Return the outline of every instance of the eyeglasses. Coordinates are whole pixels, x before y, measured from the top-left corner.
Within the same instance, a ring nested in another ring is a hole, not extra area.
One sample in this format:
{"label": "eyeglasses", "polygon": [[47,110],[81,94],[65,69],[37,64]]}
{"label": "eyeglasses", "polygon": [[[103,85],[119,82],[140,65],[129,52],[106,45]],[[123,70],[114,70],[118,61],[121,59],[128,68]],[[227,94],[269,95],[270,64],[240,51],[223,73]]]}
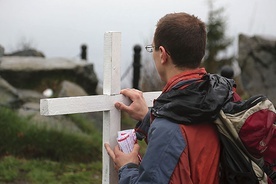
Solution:
{"label": "eyeglasses", "polygon": [[[145,49],[150,53],[152,53],[154,48],[155,48],[157,47],[152,45],[148,45],[144,47],[146,48]],[[170,52],[169,52],[165,49],[167,54],[170,56]]]}
{"label": "eyeglasses", "polygon": [[156,47],[152,45],[147,45],[146,47],[145,45],[145,50],[146,48],[147,52],[152,53],[154,48]]}

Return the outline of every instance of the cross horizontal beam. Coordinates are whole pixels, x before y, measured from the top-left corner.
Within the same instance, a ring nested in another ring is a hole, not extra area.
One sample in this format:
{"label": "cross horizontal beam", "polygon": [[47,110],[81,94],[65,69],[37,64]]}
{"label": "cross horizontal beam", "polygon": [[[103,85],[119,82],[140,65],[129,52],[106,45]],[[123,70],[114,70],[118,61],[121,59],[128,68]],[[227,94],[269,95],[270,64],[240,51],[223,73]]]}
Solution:
{"label": "cross horizontal beam", "polygon": [[[107,111],[112,110],[116,107],[114,106],[115,102],[121,102],[127,105],[129,105],[131,102],[128,98],[120,94],[116,95],[103,95],[87,96],[69,97],[57,98],[41,99],[40,102],[40,111],[41,115],[49,116],[54,115],[61,115],[68,114],[83,113],[92,112]],[[157,92],[147,92],[143,93],[143,95],[145,99],[148,106],[148,107],[152,107],[153,103],[153,99],[155,99],[162,93],[159,91]]]}

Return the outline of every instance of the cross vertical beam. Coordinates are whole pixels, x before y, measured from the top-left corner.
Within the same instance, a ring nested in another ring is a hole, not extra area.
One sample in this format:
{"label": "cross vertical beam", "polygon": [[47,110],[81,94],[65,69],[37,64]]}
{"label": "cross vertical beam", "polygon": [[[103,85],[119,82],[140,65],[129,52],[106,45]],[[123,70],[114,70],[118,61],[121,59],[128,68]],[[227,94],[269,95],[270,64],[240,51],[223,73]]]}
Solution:
{"label": "cross vertical beam", "polygon": [[[113,96],[111,95],[119,94],[121,89],[120,74],[120,67],[121,45],[121,33],[117,32],[106,32],[104,38],[104,71],[103,90],[103,94]],[[113,149],[116,144],[116,139],[117,133],[121,128],[121,113],[114,108],[103,112],[103,143],[108,142]],[[104,147],[102,147],[103,160],[102,183],[105,184],[111,184],[118,183],[118,176],[113,166],[112,161],[106,152]],[[110,120],[112,116],[112,121]]]}

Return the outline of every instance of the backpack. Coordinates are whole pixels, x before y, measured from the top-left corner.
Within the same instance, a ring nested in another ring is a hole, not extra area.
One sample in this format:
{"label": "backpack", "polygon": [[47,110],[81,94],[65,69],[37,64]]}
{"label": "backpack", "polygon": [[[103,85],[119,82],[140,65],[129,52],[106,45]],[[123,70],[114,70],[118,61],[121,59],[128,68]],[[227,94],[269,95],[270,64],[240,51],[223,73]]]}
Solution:
{"label": "backpack", "polygon": [[276,183],[276,125],[275,126],[276,118],[275,108],[272,103],[263,95],[258,95],[252,97],[245,101],[237,102],[230,102],[226,103],[220,112],[219,117],[215,122],[218,132],[221,144],[220,167],[220,183],[225,184],[268,184]]}

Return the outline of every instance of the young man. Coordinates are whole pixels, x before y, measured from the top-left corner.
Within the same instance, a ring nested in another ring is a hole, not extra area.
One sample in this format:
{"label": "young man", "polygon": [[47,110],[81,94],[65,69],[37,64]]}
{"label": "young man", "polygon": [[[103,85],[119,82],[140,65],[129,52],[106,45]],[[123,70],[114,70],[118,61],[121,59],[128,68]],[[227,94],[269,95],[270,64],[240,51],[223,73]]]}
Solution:
{"label": "young man", "polygon": [[204,68],[199,67],[205,52],[206,40],[206,33],[205,24],[196,17],[185,13],[173,13],[168,14],[161,18],[157,24],[152,45],[146,46],[147,51],[152,52],[156,68],[161,78],[166,84],[159,98],[155,100],[153,108],[149,112],[143,97],[142,92],[134,89],[125,89],[120,92],[132,100],[131,106],[127,106],[119,102],[115,104],[116,108],[126,112],[133,118],[139,121],[136,127],[138,138],[143,138],[148,142],[147,150],[140,164],[138,158],[139,147],[137,143],[134,147],[134,149],[129,155],[121,152],[117,145],[113,151],[108,144],[105,144],[105,148],[113,160],[116,168],[119,172],[119,184],[140,183],[154,183],[161,184],[165,183],[184,184],[214,184],[219,183],[219,165],[220,145],[216,130],[212,123],[216,118],[219,111],[225,102],[234,99],[232,90],[234,85],[232,80],[228,80],[217,75],[211,75],[206,72]]}

